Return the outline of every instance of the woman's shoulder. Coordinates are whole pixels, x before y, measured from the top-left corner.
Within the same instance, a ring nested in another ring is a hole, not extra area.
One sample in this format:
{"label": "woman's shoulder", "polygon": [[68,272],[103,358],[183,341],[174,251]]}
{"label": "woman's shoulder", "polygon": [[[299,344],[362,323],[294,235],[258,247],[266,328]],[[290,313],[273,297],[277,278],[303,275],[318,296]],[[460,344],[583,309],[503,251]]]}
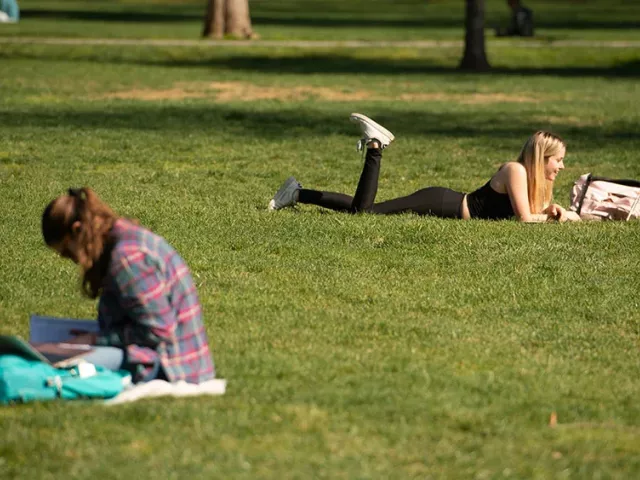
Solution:
{"label": "woman's shoulder", "polygon": [[133,222],[119,219],[114,230],[115,241],[112,252],[112,260],[119,260],[125,258],[129,261],[140,261],[147,257],[157,257],[162,258],[169,247],[164,239],[151,231]]}
{"label": "woman's shoulder", "polygon": [[510,173],[515,173],[522,172],[526,173],[526,170],[523,164],[515,161],[511,161],[503,164],[499,167],[498,172],[502,172],[512,174]]}
{"label": "woman's shoulder", "polygon": [[490,185],[497,193],[506,194],[509,188],[508,185],[521,184],[523,181],[526,182],[526,171],[524,167],[521,163],[512,161],[502,164],[496,173],[490,179]]}
{"label": "woman's shoulder", "polygon": [[526,170],[523,164],[516,162],[512,161],[503,164],[494,175],[492,179],[498,180],[501,183],[506,183],[510,180],[518,179],[522,178],[526,178],[527,174]]}

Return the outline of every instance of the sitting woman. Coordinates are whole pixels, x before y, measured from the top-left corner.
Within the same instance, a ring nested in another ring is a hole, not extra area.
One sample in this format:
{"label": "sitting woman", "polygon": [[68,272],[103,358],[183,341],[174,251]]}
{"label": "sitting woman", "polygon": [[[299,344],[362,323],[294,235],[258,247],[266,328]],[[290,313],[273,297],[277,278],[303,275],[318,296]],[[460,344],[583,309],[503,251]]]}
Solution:
{"label": "sitting woman", "polygon": [[374,204],[377,191],[382,152],[395,138],[392,133],[366,116],[354,112],[349,119],[361,126],[362,138],[358,143],[358,149],[366,148],[364,167],[354,197],[338,193],[303,189],[293,176],[287,179],[269,203],[269,209],[276,210],[299,203],[315,205],[334,210],[352,213],[365,212],[380,214],[396,214],[408,212],[445,218],[468,219],[508,219],[513,217],[524,222],[541,222],[552,218],[561,222],[568,220],[579,220],[578,216],[551,202],[553,183],[560,170],[564,169],[565,143],[560,137],[548,132],[538,131],[527,140],[517,160],[503,164],[486,184],[472,193],[466,194],[441,187],[430,187],[422,189],[408,196]]}
{"label": "sitting woman", "polygon": [[99,333],[76,336],[73,342],[97,345],[85,360],[109,368],[130,370],[135,382],[165,379],[173,382],[181,380],[191,383],[198,383],[214,378],[215,371],[202,318],[201,307],[190,271],[181,257],[163,238],[129,220],[119,217],[89,188],[69,189],[68,194],[57,197],[45,209],[42,218],[42,230],[45,243],[64,257],[72,260],[81,267],[83,292],[91,299],[99,297],[98,310]]}

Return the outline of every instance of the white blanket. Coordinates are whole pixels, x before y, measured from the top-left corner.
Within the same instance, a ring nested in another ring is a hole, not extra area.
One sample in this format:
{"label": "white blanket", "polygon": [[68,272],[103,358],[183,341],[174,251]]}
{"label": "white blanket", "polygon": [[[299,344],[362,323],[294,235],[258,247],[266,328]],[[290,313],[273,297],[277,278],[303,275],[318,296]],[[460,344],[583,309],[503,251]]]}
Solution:
{"label": "white blanket", "polygon": [[156,380],[131,386],[115,397],[106,401],[105,405],[113,405],[137,401],[142,398],[148,398],[165,396],[182,397],[186,397],[202,395],[223,395],[226,390],[226,380],[222,379],[214,379],[198,384],[192,384],[181,381],[175,383],[171,383],[163,380]]}

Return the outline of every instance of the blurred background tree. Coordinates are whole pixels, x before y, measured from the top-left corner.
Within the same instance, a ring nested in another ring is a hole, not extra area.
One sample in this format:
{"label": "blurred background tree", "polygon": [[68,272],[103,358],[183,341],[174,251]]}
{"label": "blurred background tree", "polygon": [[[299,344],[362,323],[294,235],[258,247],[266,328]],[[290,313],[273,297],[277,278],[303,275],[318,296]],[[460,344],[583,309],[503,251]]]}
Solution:
{"label": "blurred background tree", "polygon": [[250,15],[248,0],[208,0],[207,8],[205,16],[203,32],[203,37],[220,38],[227,36],[235,38],[255,38],[256,36],[253,31]]}
{"label": "blurred background tree", "polygon": [[464,70],[481,71],[491,69],[486,56],[484,27],[485,25],[484,16],[485,4],[484,0],[466,0],[465,29],[465,43],[464,54],[459,67]]}

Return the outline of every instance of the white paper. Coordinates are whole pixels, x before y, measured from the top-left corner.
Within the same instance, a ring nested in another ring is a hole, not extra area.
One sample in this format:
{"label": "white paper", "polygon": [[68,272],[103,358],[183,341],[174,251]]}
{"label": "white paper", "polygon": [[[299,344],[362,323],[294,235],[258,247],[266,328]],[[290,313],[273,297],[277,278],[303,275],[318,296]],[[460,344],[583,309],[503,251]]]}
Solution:
{"label": "white paper", "polygon": [[114,405],[136,401],[142,398],[152,398],[165,396],[180,397],[188,397],[204,395],[214,396],[223,395],[226,390],[226,380],[222,379],[213,379],[197,384],[190,384],[183,381],[172,383],[162,380],[155,380],[145,383],[141,383],[126,389],[121,393],[112,399],[105,401],[105,405]]}
{"label": "white paper", "polygon": [[30,330],[29,343],[58,343],[68,341],[74,336],[70,331],[75,330],[87,332],[91,333],[98,332],[98,322],[94,320],[71,319],[65,318],[31,315],[30,320]]}

